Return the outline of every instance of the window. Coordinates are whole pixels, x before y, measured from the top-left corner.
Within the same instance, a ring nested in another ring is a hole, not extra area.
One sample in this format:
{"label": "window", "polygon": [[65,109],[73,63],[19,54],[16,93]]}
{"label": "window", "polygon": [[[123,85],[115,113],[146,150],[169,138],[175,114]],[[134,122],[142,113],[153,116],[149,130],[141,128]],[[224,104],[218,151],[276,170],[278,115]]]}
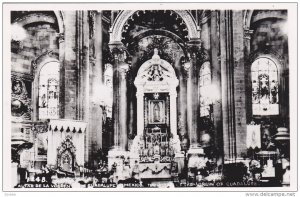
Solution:
{"label": "window", "polygon": [[211,101],[208,88],[210,87],[211,83],[211,75],[210,62],[204,62],[200,69],[199,77],[199,85],[200,103],[200,117],[209,116],[210,114],[210,107]]}
{"label": "window", "polygon": [[41,68],[39,78],[39,89],[38,93],[39,101],[38,99],[39,107],[39,119],[58,119],[59,117],[58,107],[59,101],[59,63],[57,62],[48,62]]}
{"label": "window", "polygon": [[277,66],[273,60],[269,58],[265,57],[260,57],[255,60],[252,64],[251,69],[252,93],[252,103],[253,115],[278,115],[279,113],[278,85],[278,70]]}

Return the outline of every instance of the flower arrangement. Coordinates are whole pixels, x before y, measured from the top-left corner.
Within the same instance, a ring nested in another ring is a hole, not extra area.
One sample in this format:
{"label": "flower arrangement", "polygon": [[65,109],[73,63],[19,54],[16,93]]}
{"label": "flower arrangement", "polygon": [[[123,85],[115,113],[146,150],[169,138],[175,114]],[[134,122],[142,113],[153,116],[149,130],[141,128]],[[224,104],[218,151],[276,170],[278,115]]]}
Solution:
{"label": "flower arrangement", "polygon": [[250,163],[249,167],[249,171],[254,175],[254,174],[261,173],[263,170],[259,161],[255,160],[252,160]]}

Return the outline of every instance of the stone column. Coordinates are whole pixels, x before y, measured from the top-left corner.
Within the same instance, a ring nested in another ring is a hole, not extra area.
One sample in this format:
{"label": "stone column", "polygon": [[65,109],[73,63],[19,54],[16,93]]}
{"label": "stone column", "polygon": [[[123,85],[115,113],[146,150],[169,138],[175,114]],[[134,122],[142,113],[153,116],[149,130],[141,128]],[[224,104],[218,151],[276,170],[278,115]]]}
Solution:
{"label": "stone column", "polygon": [[114,148],[120,150],[125,150],[126,146],[124,138],[127,138],[126,123],[127,112],[126,111],[127,107],[126,98],[126,73],[128,68],[128,64],[124,63],[124,55],[125,49],[122,43],[113,43],[109,45],[114,58],[113,71],[113,112],[114,144]]}
{"label": "stone column", "polygon": [[119,76],[119,101],[119,128],[120,130],[119,143],[120,141],[119,146],[120,146],[122,150],[126,150],[127,144],[127,83],[126,76],[128,69],[129,66],[125,63],[122,62],[121,66],[120,64],[118,72],[120,73]]}
{"label": "stone column", "polygon": [[[212,79],[212,83],[216,85],[218,89],[218,94],[221,95],[221,85],[222,87],[221,78],[221,69],[219,53],[220,43],[219,35],[215,32],[219,32],[218,21],[218,11],[212,11],[211,16],[211,39],[210,37],[211,43],[211,63]],[[217,160],[217,165],[222,165],[223,161],[223,142],[222,131],[223,133],[222,124],[222,115],[221,96],[218,98],[221,100],[216,100],[213,104],[213,116],[215,132],[214,135],[214,143],[216,150],[216,154],[215,156]]]}
{"label": "stone column", "polygon": [[232,38],[231,17],[231,11],[220,11],[220,40],[221,62],[221,73],[222,89],[221,93],[222,97],[222,105],[223,127],[223,133],[224,155],[223,155],[225,162],[232,161],[234,160],[236,154],[235,135],[234,117],[235,117],[234,111],[234,107],[233,102],[234,104],[233,89],[233,67],[232,56],[233,58],[232,49],[232,43],[230,38]]}
{"label": "stone column", "polygon": [[246,130],[247,126],[246,121],[246,102],[245,79],[245,68],[244,53],[242,52],[244,48],[243,27],[239,24],[243,24],[243,11],[232,11],[232,18],[233,49],[234,56],[233,59],[233,72],[234,78],[233,82],[234,90],[234,115],[235,113],[234,121],[235,125],[236,147],[236,159],[241,160],[245,156],[247,152],[246,141]]}
{"label": "stone column", "polygon": [[88,127],[90,147],[89,155],[89,162],[94,161],[94,164],[97,164],[94,160],[98,159],[94,156],[102,146],[102,123],[103,113],[102,106],[103,96],[109,96],[107,95],[102,95],[103,80],[102,57],[102,13],[95,11],[88,11],[89,15],[90,27],[89,25],[90,30],[90,34],[89,61],[90,61],[89,68],[89,100],[88,98],[89,104],[89,112],[88,123],[89,121]]}
{"label": "stone column", "polygon": [[225,162],[236,162],[237,159],[241,158],[245,155],[247,150],[246,145],[246,105],[245,98],[247,93],[245,91],[245,81],[244,52],[243,54],[244,46],[244,31],[242,25],[243,21],[242,19],[243,15],[242,11],[220,11],[220,31],[221,65],[222,91],[222,104],[223,126],[224,158]]}
{"label": "stone column", "polygon": [[58,34],[59,52],[60,71],[59,88],[60,86],[59,93],[59,103],[61,104],[59,110],[59,116],[60,118],[64,118],[64,112],[65,100],[64,96],[65,88],[65,72],[64,68],[65,50],[65,36],[64,32],[62,32]]}
{"label": "stone column", "polygon": [[[247,120],[250,121],[251,121],[252,117],[252,89],[251,74],[247,74],[249,75],[245,75],[245,79],[246,97],[246,112]],[[251,62],[249,62],[250,58],[251,50],[250,52],[251,41],[251,37],[253,33],[253,30],[251,30],[247,27],[244,27],[244,51],[245,59],[248,60],[248,64],[246,65],[245,66],[245,72],[247,73],[251,73]]]}
{"label": "stone column", "polygon": [[187,89],[187,108],[188,130],[190,142],[190,146],[188,152],[188,168],[192,168],[197,167],[198,163],[200,160],[204,162],[204,150],[200,146],[198,138],[198,127],[199,105],[198,88],[199,68],[198,61],[200,57],[201,42],[200,39],[193,39],[187,43],[188,51],[190,59],[190,63],[185,65],[185,69],[188,70]]}
{"label": "stone column", "polygon": [[187,105],[188,103],[187,110],[188,128],[190,143],[190,149],[191,147],[195,148],[199,147],[199,143],[197,135],[198,129],[199,104],[198,93],[198,80],[199,66],[197,65],[197,61],[199,57],[201,46],[201,42],[198,38],[187,43],[190,59],[190,68],[188,68],[187,92]]}

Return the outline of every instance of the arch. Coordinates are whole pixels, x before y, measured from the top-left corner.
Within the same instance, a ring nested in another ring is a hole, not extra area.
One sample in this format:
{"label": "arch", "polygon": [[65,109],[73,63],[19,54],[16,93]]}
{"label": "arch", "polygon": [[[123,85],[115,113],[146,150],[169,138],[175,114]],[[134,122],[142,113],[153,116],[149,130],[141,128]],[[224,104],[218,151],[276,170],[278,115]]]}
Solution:
{"label": "arch", "polygon": [[276,13],[277,14],[273,13],[280,10],[269,11],[263,15],[259,17],[254,21],[252,21],[252,18],[254,17],[255,19],[255,13],[259,10],[246,10],[244,14],[244,25],[243,23],[244,29],[250,29],[251,25],[251,23],[259,21],[263,19],[272,18],[276,18],[285,20],[288,18],[284,15],[280,14]]}
{"label": "arch", "polygon": [[[113,27],[112,25],[112,30],[110,34],[110,43],[120,42],[122,39],[122,31],[123,27],[126,22],[137,10],[124,10],[119,14],[114,22]],[[196,38],[200,38],[200,35],[198,31],[197,26],[195,21],[189,12],[185,10],[174,10],[174,12],[175,12],[182,18],[186,25],[188,30],[188,35],[190,39]]]}
{"label": "arch", "polygon": [[64,33],[65,31],[64,20],[64,16],[62,11],[54,11],[54,12],[56,16],[59,28],[59,33]]}
{"label": "arch", "polygon": [[244,16],[244,29],[250,29],[252,15],[253,15],[254,10],[246,10]]}
{"label": "arch", "polygon": [[[18,24],[22,25],[22,26],[36,22],[43,22],[55,24],[56,21],[50,16],[46,16],[45,14],[41,13],[32,13],[18,19],[11,24],[13,24],[17,23]],[[58,32],[60,33],[64,33],[65,30],[64,25],[64,17],[62,11],[53,11],[54,14],[56,18],[58,27]]]}

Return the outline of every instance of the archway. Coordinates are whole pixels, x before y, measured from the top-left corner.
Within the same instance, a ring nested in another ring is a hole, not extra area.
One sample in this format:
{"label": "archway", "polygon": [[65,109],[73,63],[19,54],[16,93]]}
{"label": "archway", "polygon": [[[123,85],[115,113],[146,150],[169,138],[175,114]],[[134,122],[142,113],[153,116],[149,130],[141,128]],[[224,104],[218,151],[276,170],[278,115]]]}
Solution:
{"label": "archway", "polygon": [[[124,10],[118,15],[112,27],[112,30],[110,34],[110,43],[117,43],[121,41],[122,40],[122,36],[123,28],[126,22],[137,10]],[[188,31],[188,35],[189,39],[191,39],[200,38],[200,34],[195,21],[189,12],[185,10],[174,10],[174,12],[178,14],[182,19],[186,25]]]}

